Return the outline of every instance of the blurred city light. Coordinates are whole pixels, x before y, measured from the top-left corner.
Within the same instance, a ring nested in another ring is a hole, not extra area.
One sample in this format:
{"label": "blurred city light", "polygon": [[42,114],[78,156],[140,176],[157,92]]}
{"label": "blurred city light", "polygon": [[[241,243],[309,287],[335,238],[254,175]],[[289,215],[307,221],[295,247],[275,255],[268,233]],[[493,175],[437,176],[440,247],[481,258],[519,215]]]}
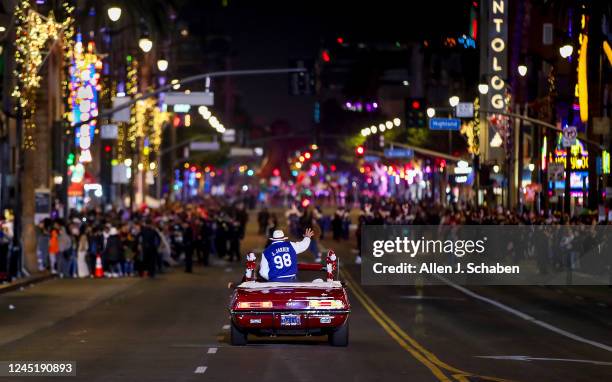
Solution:
{"label": "blurred city light", "polygon": [[570,44],[565,44],[559,48],[559,51],[562,58],[567,58],[571,56],[573,52],[573,46]]}
{"label": "blurred city light", "polygon": [[164,72],[165,71],[168,69],[168,65],[169,65],[168,61],[164,59],[159,59],[157,62],[157,66],[159,70],[160,71]]}
{"label": "blurred city light", "polygon": [[488,93],[489,89],[489,88],[488,84],[484,83],[482,83],[478,85],[478,90],[480,94],[484,95]]}
{"label": "blurred city light", "polygon": [[147,37],[141,37],[143,38],[139,39],[138,45],[141,50],[146,53],[147,53],[151,50],[153,46],[153,42]]}
{"label": "blurred city light", "polygon": [[113,6],[107,9],[107,14],[109,18],[112,22],[115,22],[119,20],[121,16],[122,12],[122,10],[121,8],[116,6]]}

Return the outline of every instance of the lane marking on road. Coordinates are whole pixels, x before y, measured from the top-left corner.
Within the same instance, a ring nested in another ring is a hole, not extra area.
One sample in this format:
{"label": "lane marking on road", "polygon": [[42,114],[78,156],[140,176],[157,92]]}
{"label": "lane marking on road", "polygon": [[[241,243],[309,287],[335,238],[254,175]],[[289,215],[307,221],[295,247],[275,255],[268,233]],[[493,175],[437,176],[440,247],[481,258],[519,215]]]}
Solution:
{"label": "lane marking on road", "polygon": [[418,360],[428,367],[440,381],[451,381],[440,369],[453,373],[451,376],[460,382],[469,381],[469,377],[473,376],[483,380],[499,382],[505,382],[509,380],[495,377],[477,375],[454,367],[447,364],[442,361],[434,354],[425,348],[402,329],[372,301],[348,272],[341,271],[345,281],[354,294],[357,298],[370,314],[383,328],[393,338],[406,350]]}
{"label": "lane marking on road", "polygon": [[387,324],[372,308],[358,292],[356,292],[356,286],[350,281],[348,281],[348,277],[345,274],[345,280],[350,289],[353,290],[354,294],[368,312],[380,325],[399,345],[430,370],[439,381],[444,382],[449,382],[451,381],[440,369],[412,347],[410,346],[391,329]]}
{"label": "lane marking on road", "polygon": [[521,355],[508,355],[504,356],[474,356],[477,358],[482,358],[502,360],[521,361],[529,362],[532,361],[546,361],[565,362],[584,363],[596,365],[608,366],[612,366],[612,362],[598,361],[593,360],[577,359],[558,358],[540,357],[533,357]]}
{"label": "lane marking on road", "polygon": [[222,330],[228,330],[230,329],[230,325],[228,324],[224,325],[223,324]]}
{"label": "lane marking on road", "polygon": [[207,368],[207,366],[199,366],[195,369],[194,373],[197,374],[202,374],[206,372]]}
{"label": "lane marking on road", "polygon": [[215,343],[207,343],[209,344],[203,343],[180,343],[178,344],[172,344],[168,347],[175,348],[209,348],[213,346],[223,347],[224,346],[220,346]]}
{"label": "lane marking on road", "polygon": [[216,354],[218,350],[218,348],[214,347],[212,347],[208,349],[207,354]]}
{"label": "lane marking on road", "polygon": [[434,296],[414,295],[403,295],[399,296],[400,299],[419,300],[437,300],[456,301],[463,301],[467,300],[465,298],[455,297]]}
{"label": "lane marking on road", "polygon": [[466,288],[456,284],[449,280],[441,276],[437,275],[436,277],[450,286],[469,296],[487,303],[518,317],[551,331],[576,341],[590,345],[609,352],[612,352],[612,346],[607,345],[596,341],[585,338],[562,329],[543,321],[537,319],[529,315],[495,300],[480,295]]}

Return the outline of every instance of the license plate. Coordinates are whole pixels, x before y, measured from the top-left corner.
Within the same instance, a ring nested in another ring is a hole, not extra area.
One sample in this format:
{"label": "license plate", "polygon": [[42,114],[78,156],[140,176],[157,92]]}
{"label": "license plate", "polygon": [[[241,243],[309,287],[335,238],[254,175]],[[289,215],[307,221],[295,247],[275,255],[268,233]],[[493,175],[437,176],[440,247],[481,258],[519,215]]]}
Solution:
{"label": "license plate", "polygon": [[281,315],[281,326],[295,326],[300,325],[300,316],[298,315]]}

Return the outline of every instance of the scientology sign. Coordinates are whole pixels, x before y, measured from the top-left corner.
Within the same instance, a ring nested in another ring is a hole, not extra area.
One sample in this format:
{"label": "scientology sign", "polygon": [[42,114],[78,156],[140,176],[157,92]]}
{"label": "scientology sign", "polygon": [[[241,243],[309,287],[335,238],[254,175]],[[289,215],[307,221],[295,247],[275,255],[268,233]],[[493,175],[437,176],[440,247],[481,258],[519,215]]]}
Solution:
{"label": "scientology sign", "polygon": [[502,111],[505,107],[505,93],[507,73],[507,54],[508,28],[507,24],[508,16],[508,4],[509,0],[489,0],[489,13],[488,17],[489,23],[488,28],[489,32],[488,37],[488,58],[489,85],[488,102],[492,109]]}

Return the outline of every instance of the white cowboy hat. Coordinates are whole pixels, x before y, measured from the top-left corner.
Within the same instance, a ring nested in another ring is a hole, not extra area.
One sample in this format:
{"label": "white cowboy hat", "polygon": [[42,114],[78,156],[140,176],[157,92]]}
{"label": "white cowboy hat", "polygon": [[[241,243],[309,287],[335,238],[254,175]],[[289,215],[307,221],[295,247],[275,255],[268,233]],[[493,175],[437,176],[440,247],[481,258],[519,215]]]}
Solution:
{"label": "white cowboy hat", "polygon": [[288,236],[287,238],[282,230],[275,230],[273,233],[272,238],[271,236],[270,240],[275,241],[287,240],[288,238]]}

